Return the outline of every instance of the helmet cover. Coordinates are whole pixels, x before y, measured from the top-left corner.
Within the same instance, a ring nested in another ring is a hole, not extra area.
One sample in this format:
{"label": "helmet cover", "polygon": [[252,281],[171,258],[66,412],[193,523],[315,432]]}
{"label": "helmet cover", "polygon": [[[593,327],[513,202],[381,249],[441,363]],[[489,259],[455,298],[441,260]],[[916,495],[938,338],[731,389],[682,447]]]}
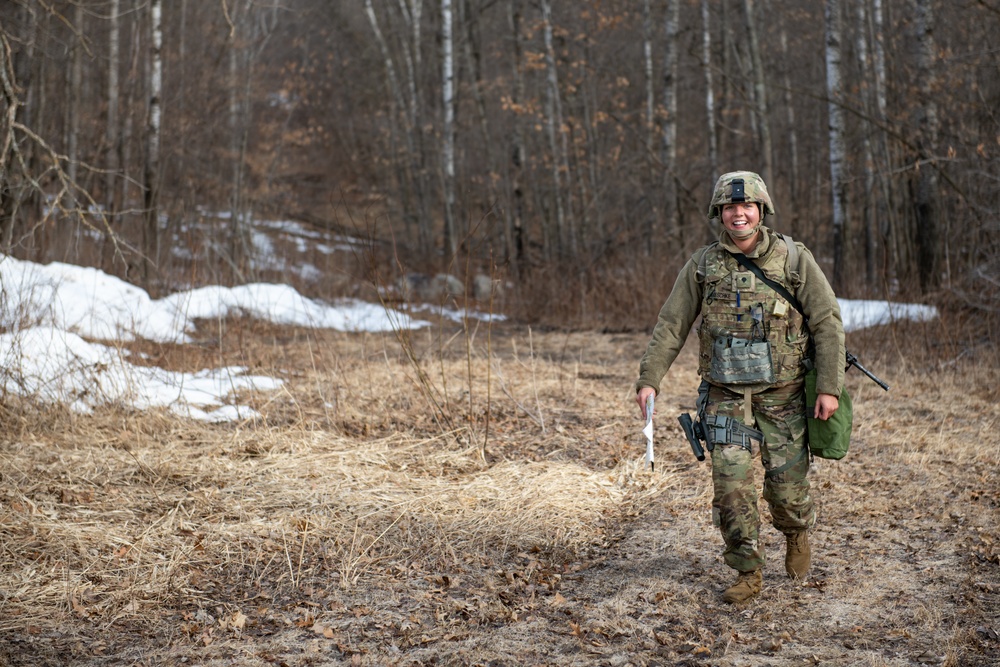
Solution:
{"label": "helmet cover", "polygon": [[758,203],[761,208],[762,218],[766,215],[774,215],[775,211],[763,179],[756,173],[748,171],[737,171],[723,174],[716,183],[708,212],[709,219],[721,219],[721,206],[732,203],[751,202]]}

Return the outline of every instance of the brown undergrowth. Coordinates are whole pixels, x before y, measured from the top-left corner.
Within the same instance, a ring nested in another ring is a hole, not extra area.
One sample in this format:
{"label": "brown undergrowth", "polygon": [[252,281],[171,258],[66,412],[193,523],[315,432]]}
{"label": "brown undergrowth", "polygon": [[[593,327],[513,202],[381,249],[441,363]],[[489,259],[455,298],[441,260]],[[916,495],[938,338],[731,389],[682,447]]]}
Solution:
{"label": "brown undergrowth", "polygon": [[855,337],[856,352],[893,386],[888,395],[852,370],[848,384],[856,401],[856,432],[851,454],[842,462],[817,461],[811,474],[821,519],[813,535],[815,565],[806,583],[783,578],[781,535],[764,528],[770,561],[761,598],[739,608],[722,604],[720,591],[732,577],[719,558],[720,540],[710,520],[710,469],[692,458],[674,416],[692,409],[695,382],[693,345],[686,346],[657,403],[657,468],[646,470],[631,382],[646,336],[439,325],[412,333],[407,355],[393,335],[349,335],[231,320],[204,326],[192,347],[134,346],[161,366],[190,371],[217,363],[246,365],[284,380],[280,390],[244,398],[265,416],[254,422],[212,425],[119,408],[82,416],[9,398],[0,409],[4,435],[0,452],[0,664],[23,665],[378,665],[389,664],[506,665],[989,665],[1000,659],[1000,493],[995,388],[1000,378],[995,362],[972,353],[914,360],[894,353],[893,339],[935,335],[931,325],[898,326]]}

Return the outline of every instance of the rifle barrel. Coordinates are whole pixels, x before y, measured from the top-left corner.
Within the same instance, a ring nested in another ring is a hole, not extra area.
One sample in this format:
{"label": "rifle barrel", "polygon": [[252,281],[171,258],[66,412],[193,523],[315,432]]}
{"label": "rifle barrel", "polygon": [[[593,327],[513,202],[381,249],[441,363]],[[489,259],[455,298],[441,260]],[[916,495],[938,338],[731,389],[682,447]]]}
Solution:
{"label": "rifle barrel", "polygon": [[855,367],[878,385],[885,391],[889,391],[889,385],[875,375],[863,366],[854,355],[848,352],[846,356],[848,367],[853,366]]}

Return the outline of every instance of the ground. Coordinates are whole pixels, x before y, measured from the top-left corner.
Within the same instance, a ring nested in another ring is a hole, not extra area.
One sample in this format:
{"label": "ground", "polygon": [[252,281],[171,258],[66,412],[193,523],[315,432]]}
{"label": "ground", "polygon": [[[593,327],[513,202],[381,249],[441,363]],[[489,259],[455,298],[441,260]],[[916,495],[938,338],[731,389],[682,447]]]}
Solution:
{"label": "ground", "polygon": [[768,559],[763,594],[745,605],[726,605],[720,593],[735,577],[720,559],[721,539],[710,520],[710,464],[694,461],[675,416],[694,409],[694,345],[687,345],[657,400],[656,471],[643,466],[644,439],[631,385],[647,335],[538,331],[511,324],[443,324],[401,336],[306,331],[232,319],[193,347],[134,346],[164,366],[190,371],[221,360],[283,377],[283,390],[250,398],[266,420],[213,426],[118,407],[87,416],[6,398],[0,462],[0,665],[716,665],[721,666],[852,665],[1000,665],[1000,500],[996,363],[967,352],[917,363],[893,349],[899,338],[936,336],[932,324],[867,332],[853,351],[893,386],[887,394],[853,370],[848,376],[857,415],[851,452],[842,462],[816,460],[810,473],[820,517],[812,536],[814,566],[805,582],[792,582],[783,573],[783,536],[765,525]]}

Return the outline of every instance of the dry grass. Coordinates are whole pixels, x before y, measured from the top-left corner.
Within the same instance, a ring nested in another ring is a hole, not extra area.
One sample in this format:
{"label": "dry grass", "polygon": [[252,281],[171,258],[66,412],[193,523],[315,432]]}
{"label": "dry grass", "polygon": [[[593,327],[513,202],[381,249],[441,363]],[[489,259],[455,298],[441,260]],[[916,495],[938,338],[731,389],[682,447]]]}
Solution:
{"label": "dry grass", "polygon": [[[200,346],[147,348],[159,364],[181,371],[220,361],[282,375],[284,390],[248,398],[266,421],[209,427],[157,413],[107,412],[86,417],[9,400],[0,410],[4,431],[0,488],[0,665],[198,664],[203,665],[559,664],[864,665],[989,665],[1000,659],[1000,508],[998,420],[996,363],[967,355],[953,363],[901,361],[871,332],[858,352],[894,386],[888,396],[852,371],[858,425],[853,452],[844,462],[817,462],[812,478],[822,517],[814,535],[815,568],[803,586],[782,577],[780,534],[764,529],[770,562],[761,599],[736,609],[721,603],[720,592],[732,576],[719,559],[720,539],[710,523],[710,470],[692,458],[673,416],[692,407],[695,380],[692,345],[685,349],[658,404],[657,471],[644,470],[631,382],[646,336],[474,329],[468,335],[443,326],[416,333],[407,341],[419,365],[408,361],[395,337],[312,332],[234,320],[208,327]],[[883,341],[914,332],[885,331]]]}

